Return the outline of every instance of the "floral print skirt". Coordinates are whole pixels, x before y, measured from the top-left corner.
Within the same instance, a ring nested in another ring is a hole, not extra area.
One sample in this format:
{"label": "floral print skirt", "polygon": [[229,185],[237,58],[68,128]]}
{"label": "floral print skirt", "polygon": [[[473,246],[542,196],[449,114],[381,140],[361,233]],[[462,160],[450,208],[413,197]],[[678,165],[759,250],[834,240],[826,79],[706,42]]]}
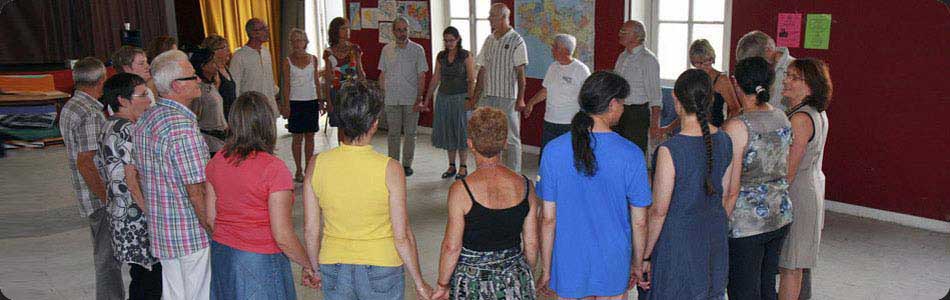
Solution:
{"label": "floral print skirt", "polygon": [[535,287],[531,270],[524,256],[520,247],[494,251],[475,251],[463,247],[459,260],[451,279],[450,286],[450,299],[483,300],[489,299],[494,300],[535,299]]}

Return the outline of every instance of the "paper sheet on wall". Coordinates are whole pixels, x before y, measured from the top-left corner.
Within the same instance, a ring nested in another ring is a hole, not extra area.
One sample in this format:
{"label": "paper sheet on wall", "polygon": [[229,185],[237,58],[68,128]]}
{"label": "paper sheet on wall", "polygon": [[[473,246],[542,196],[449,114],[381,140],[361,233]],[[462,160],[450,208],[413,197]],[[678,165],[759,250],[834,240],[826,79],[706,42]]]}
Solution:
{"label": "paper sheet on wall", "polygon": [[790,13],[779,13],[778,18],[777,37],[776,42],[777,46],[782,47],[796,48],[799,47],[801,39],[801,26],[802,14]]}
{"label": "paper sheet on wall", "polygon": [[811,49],[823,49],[827,50],[829,48],[830,30],[832,19],[832,14],[808,14],[806,20],[806,28],[805,33],[804,48]]}
{"label": "paper sheet on wall", "polygon": [[379,43],[388,44],[392,42],[394,38],[392,31],[392,22],[379,22],[378,25],[379,39]]}
{"label": "paper sheet on wall", "polygon": [[360,6],[360,2],[353,2],[349,4],[349,12],[350,30],[359,30],[361,29]]}
{"label": "paper sheet on wall", "polygon": [[393,21],[397,13],[397,5],[396,1],[392,0],[382,0],[378,2],[379,15],[378,20],[383,21],[389,22]]}
{"label": "paper sheet on wall", "polygon": [[428,2],[418,1],[397,1],[396,15],[406,17],[409,21],[409,36],[413,38],[419,38],[430,39],[430,15]]}
{"label": "paper sheet on wall", "polygon": [[378,28],[379,14],[379,8],[362,8],[361,13],[361,18],[362,28],[367,29],[374,29]]}

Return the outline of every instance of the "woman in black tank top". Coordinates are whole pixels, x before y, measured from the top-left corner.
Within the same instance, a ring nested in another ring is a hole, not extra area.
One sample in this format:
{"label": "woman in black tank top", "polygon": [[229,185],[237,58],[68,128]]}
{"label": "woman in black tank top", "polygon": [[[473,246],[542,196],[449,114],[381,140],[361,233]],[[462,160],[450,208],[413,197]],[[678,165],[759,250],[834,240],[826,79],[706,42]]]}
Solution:
{"label": "woman in black tank top", "polygon": [[535,288],[531,270],[536,263],[538,250],[538,200],[531,181],[504,166],[500,156],[507,139],[507,117],[502,111],[492,108],[480,108],[473,113],[467,129],[467,142],[476,162],[477,170],[451,186],[448,197],[448,220],[439,267],[438,288],[432,298],[469,299],[497,299],[497,295],[506,295],[507,299],[535,299]]}

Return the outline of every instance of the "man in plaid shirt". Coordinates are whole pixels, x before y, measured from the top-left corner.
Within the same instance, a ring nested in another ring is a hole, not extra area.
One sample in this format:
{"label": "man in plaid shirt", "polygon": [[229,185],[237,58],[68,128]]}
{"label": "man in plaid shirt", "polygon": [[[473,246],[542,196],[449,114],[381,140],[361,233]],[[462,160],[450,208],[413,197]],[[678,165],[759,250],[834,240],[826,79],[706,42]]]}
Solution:
{"label": "man in plaid shirt", "polygon": [[204,192],[205,175],[204,171],[208,158],[208,149],[197,126],[196,117],[188,108],[192,101],[200,96],[199,80],[185,53],[177,50],[170,50],[159,55],[153,60],[151,68],[152,76],[160,97],[156,106],[148,110],[140,117],[133,132],[134,160],[140,176],[142,188],[146,201],[152,252],[161,262],[163,270],[163,299],[208,299],[210,294],[209,233],[212,229],[207,213]]}
{"label": "man in plaid shirt", "polygon": [[109,213],[107,209],[107,197],[105,188],[93,159],[97,154],[99,133],[106,121],[103,112],[104,106],[97,100],[101,96],[106,76],[106,70],[102,62],[95,58],[87,57],[77,62],[72,69],[75,91],[73,97],[62,107],[59,124],[67,152],[73,187],[78,197],[81,216],[89,220],[92,232],[94,260],[96,276],[96,299],[124,299],[124,290],[120,266],[113,256],[112,233]]}

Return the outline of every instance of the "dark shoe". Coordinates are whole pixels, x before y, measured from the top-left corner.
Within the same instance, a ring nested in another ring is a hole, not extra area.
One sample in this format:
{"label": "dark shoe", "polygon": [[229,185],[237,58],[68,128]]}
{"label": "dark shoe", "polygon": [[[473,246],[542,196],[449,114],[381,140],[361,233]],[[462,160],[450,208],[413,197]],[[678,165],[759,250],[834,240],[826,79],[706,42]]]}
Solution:
{"label": "dark shoe", "polygon": [[406,177],[408,177],[412,175],[413,173],[412,167],[404,166],[404,172]]}
{"label": "dark shoe", "polygon": [[457,175],[455,176],[457,180],[463,179],[468,176],[467,167],[465,164],[461,164]]}
{"label": "dark shoe", "polygon": [[454,163],[450,163],[449,166],[448,170],[446,172],[442,173],[441,178],[444,179],[451,177],[455,175],[457,171]]}

